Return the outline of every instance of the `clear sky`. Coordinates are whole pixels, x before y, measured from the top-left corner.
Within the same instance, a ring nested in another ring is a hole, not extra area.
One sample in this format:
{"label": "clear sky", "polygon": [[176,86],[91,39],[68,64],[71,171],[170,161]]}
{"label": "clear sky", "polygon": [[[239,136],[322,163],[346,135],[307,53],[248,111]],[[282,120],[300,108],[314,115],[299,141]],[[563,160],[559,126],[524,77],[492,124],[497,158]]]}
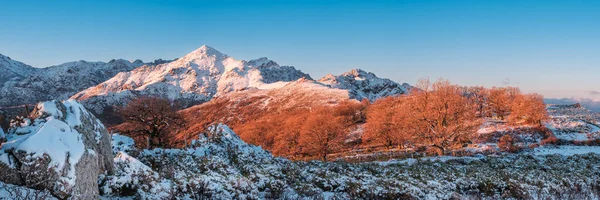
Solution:
{"label": "clear sky", "polygon": [[456,1],[285,1],[198,1],[158,0],[53,1],[17,0],[0,2],[0,53],[36,67],[44,67],[75,60],[106,61],[115,58],[151,60],[180,57],[204,44],[211,46],[237,59],[268,57],[282,65],[293,65],[317,78],[329,73],[338,74],[353,68],[360,68],[399,82],[415,83],[418,78],[425,77],[435,78],[444,77],[457,84],[490,86],[508,84],[521,87],[524,91],[541,93],[549,97],[581,97],[599,99],[600,82],[600,1],[554,0],[527,1],[491,0]]}

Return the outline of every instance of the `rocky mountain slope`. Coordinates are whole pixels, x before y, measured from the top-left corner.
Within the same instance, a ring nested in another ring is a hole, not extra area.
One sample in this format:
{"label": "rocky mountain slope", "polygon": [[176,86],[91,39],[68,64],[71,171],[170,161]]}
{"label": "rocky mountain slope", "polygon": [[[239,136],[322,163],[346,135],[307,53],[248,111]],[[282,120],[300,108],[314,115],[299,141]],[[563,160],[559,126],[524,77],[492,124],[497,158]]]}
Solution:
{"label": "rocky mountain slope", "polygon": [[15,79],[22,79],[36,72],[37,69],[18,61],[12,60],[10,57],[0,54],[0,73],[0,83],[3,83],[10,80]]}
{"label": "rocky mountain slope", "polygon": [[[89,88],[71,97],[80,101],[97,113],[101,113],[109,106],[122,104],[133,97],[143,95],[164,97],[177,101],[186,107],[209,101],[214,98],[230,93],[249,89],[270,90],[282,87],[300,79],[312,81],[310,76],[290,66],[280,66],[275,62],[266,58],[261,58],[249,61],[237,60],[210,47],[205,45],[173,62],[152,66],[143,66],[131,71],[118,74],[114,77],[94,87]],[[381,97],[404,94],[408,92],[412,87],[406,83],[402,84],[396,83],[388,79],[380,78],[371,73],[360,70],[353,70],[338,76],[328,75],[317,82],[313,81],[313,85],[320,85],[335,89],[345,90],[349,92],[348,98],[360,100],[366,98],[372,101]]]}
{"label": "rocky mountain slope", "polygon": [[114,76],[119,72],[128,71],[145,64],[139,60],[132,62],[120,59],[118,60],[112,60],[107,63],[103,62],[93,62],[81,61],[71,62],[44,68],[35,68],[17,61],[15,61],[6,56],[0,55],[0,91],[3,95],[0,96],[0,107],[7,107],[26,104],[32,104],[41,101],[53,99],[66,100],[71,96],[82,90],[100,83]]}
{"label": "rocky mountain slope", "polygon": [[249,88],[261,88],[266,84],[282,81],[292,81],[302,78],[311,79],[309,75],[303,73],[293,67],[279,65],[273,61],[263,58],[247,61],[235,59],[205,45],[173,62],[152,66],[143,66],[131,71],[118,74],[114,77],[94,87],[89,88],[71,97],[81,101],[96,112],[101,114],[106,106],[123,104],[129,99],[140,95],[157,96],[171,99],[179,102],[185,106],[189,106],[208,101],[215,97],[231,92],[243,90]]}
{"label": "rocky mountain slope", "polygon": [[359,100],[365,98],[373,101],[379,98],[389,96],[399,95],[408,93],[413,87],[406,83],[400,84],[388,79],[377,77],[375,74],[358,69],[354,69],[337,76],[329,74],[318,80],[319,82],[330,86],[334,88],[349,90],[351,98]]}
{"label": "rocky mountain slope", "polygon": [[226,123],[234,129],[243,124],[253,120],[259,119],[269,113],[279,113],[283,111],[291,111],[304,110],[326,105],[336,105],[342,101],[350,100],[355,101],[350,98],[349,91],[341,89],[332,88],[315,81],[302,78],[296,81],[286,82],[280,82],[263,85],[263,89],[255,88],[229,93],[215,98],[209,102],[181,110],[180,112],[184,117],[189,126],[179,132],[176,138],[183,142],[191,137],[196,137],[197,134],[205,129],[207,125],[216,122]]}
{"label": "rocky mountain slope", "polygon": [[[185,107],[193,106],[230,93],[250,94],[244,90],[252,90],[251,94],[278,94],[292,94],[294,93],[268,92],[286,86],[282,91],[289,89],[295,91],[302,90],[304,94],[319,93],[313,98],[338,99],[340,91],[347,91],[343,98],[361,100],[365,98],[373,101],[381,97],[403,94],[407,93],[412,87],[406,83],[400,84],[385,78],[380,78],[371,73],[356,69],[337,76],[329,75],[316,82],[307,74],[290,66],[281,66],[275,62],[266,58],[261,58],[247,61],[237,60],[206,45],[174,61],[158,60],[152,63],[144,63],[140,61],[112,60],[108,63],[83,61],[71,62],[45,68],[35,68],[1,55],[0,58],[0,83],[0,108],[28,104],[50,99],[66,99],[70,97],[79,101],[95,113],[100,114],[107,108],[126,103],[129,99],[142,95],[164,97],[176,101]],[[227,98],[244,97],[239,95],[232,95]],[[306,91],[316,88],[315,92]],[[304,98],[310,100],[310,95]],[[305,89],[297,89],[305,86]]]}

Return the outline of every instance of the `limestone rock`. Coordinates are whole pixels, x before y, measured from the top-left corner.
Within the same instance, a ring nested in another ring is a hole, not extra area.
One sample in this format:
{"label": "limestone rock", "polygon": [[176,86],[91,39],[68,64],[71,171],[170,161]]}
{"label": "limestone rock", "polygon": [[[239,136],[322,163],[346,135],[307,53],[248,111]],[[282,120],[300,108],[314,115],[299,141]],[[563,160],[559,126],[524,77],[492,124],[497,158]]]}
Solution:
{"label": "limestone rock", "polygon": [[16,124],[11,127],[6,135],[6,142],[0,146],[0,169],[2,173],[0,181],[16,185],[20,185],[36,189],[47,189],[54,197],[76,199],[97,199],[99,195],[97,182],[99,173],[111,174],[114,172],[113,157],[110,136],[103,124],[80,104],[74,100],[68,100],[63,102],[55,101],[50,101],[39,103],[24,123]]}

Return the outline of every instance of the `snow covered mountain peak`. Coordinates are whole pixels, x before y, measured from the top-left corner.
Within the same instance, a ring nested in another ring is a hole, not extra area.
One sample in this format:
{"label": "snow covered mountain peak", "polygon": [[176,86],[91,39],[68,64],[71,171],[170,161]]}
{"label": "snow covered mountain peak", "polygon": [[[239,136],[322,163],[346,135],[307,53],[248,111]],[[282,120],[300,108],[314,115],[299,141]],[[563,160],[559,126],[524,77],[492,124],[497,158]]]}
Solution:
{"label": "snow covered mountain peak", "polygon": [[99,114],[107,106],[123,104],[128,99],[141,95],[157,96],[179,101],[183,106],[189,106],[208,101],[214,97],[235,91],[244,90],[248,88],[261,88],[264,84],[293,81],[303,77],[311,77],[292,67],[286,66],[280,66],[275,62],[265,58],[261,58],[248,61],[238,60],[228,56],[211,47],[205,45],[174,61],[154,66],[143,66],[128,72],[120,73],[116,76],[94,87],[89,88],[71,97],[81,101]]}
{"label": "snow covered mountain peak", "polygon": [[359,77],[364,76],[362,77],[369,75],[373,75],[374,77],[374,74],[369,72],[367,72],[361,69],[353,69],[351,70],[343,73],[342,76],[350,76]]}
{"label": "snow covered mountain peak", "polygon": [[199,48],[187,54],[178,60],[184,62],[192,62],[195,60],[203,59],[205,58],[214,57],[218,59],[223,59],[227,56],[215,49],[206,45],[204,45]]}
{"label": "snow covered mountain peak", "polygon": [[364,98],[369,99],[371,102],[381,97],[399,95],[408,93],[412,87],[406,83],[400,84],[388,79],[378,77],[374,74],[360,69],[352,69],[351,71],[345,72],[338,76],[336,76],[329,74],[318,80],[321,83],[334,88],[349,90],[351,98],[360,100]]}

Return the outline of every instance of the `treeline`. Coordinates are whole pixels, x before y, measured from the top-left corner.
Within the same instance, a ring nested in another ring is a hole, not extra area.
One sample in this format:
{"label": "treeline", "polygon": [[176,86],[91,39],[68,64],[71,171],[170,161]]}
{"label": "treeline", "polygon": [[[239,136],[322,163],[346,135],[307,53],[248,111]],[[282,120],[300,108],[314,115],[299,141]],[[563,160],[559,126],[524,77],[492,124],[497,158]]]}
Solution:
{"label": "treeline", "polygon": [[[130,108],[120,108],[120,112],[128,122],[117,127],[121,131],[142,135],[147,145],[153,147],[183,147],[213,123],[227,123],[245,141],[271,151],[275,155],[295,159],[315,159],[328,160],[328,155],[339,152],[344,152],[354,147],[380,146],[390,148],[407,149],[405,148],[423,149],[438,155],[445,155],[449,151],[459,149],[471,143],[484,122],[490,120],[517,125],[542,126],[542,122],[548,117],[542,97],[536,94],[523,94],[518,88],[512,87],[462,87],[443,80],[432,82],[426,79],[419,81],[416,88],[407,95],[382,98],[374,102],[349,100],[338,102],[333,105],[316,104],[307,106],[284,107],[277,103],[264,104],[265,97],[254,97],[242,100],[218,99],[191,109],[176,112],[168,107],[168,102],[149,99],[134,100]],[[363,132],[358,138],[349,137],[349,132]],[[157,116],[153,113],[168,113],[163,117]],[[155,110],[152,112],[141,112],[141,110]],[[179,126],[180,119],[183,125]]]}
{"label": "treeline", "polygon": [[423,80],[417,85],[419,89],[411,92],[411,94],[398,97],[389,97],[376,101],[368,108],[365,134],[363,136],[363,143],[374,143],[390,147],[396,146],[400,148],[411,147],[425,147],[439,155],[444,155],[448,150],[459,149],[470,143],[486,118],[494,118],[515,125],[529,125],[539,127],[548,116],[542,96],[535,94],[524,94],[516,87],[496,87],[489,89],[481,87],[462,87],[450,84],[447,80],[442,80],[432,83],[428,80]]}
{"label": "treeline", "polygon": [[316,157],[325,161],[327,160],[327,155],[344,149],[348,133],[357,125],[365,122],[365,112],[369,102],[358,103],[353,101],[344,101],[335,106],[325,106],[297,109],[288,111],[269,113],[259,118],[253,119],[234,128],[243,140],[248,143],[258,145],[268,150],[272,151],[273,155],[283,156],[294,159],[299,159],[309,157]]}
{"label": "treeline", "polygon": [[[417,84],[417,88],[408,95],[384,98],[371,103],[365,100],[361,102],[351,101],[344,101],[335,106],[327,106],[267,114],[239,125],[234,128],[246,142],[271,150],[274,154],[291,158],[316,157],[326,161],[328,154],[345,150],[352,145],[382,145],[387,147],[406,148],[423,147],[439,155],[445,155],[447,151],[461,148],[470,143],[487,117],[516,125],[540,126],[548,116],[542,96],[535,94],[524,94],[516,87],[497,87],[489,89],[481,87],[460,87],[442,79],[433,83],[428,80],[422,80]],[[347,143],[349,132],[364,126],[364,133],[360,144],[351,144]]]}

